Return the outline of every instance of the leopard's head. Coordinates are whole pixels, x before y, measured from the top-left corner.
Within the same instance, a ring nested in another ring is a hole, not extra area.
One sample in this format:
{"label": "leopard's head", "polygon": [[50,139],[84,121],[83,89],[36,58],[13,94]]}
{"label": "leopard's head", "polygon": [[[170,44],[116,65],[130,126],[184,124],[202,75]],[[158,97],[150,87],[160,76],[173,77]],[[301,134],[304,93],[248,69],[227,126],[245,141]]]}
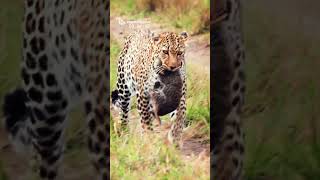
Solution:
{"label": "leopard's head", "polygon": [[185,43],[188,37],[188,33],[184,32],[177,34],[173,32],[165,32],[155,35],[153,35],[152,40],[154,48],[153,58],[154,62],[154,66],[161,66],[164,70],[171,71],[175,71],[182,67],[183,63],[185,63],[184,59],[185,51]]}

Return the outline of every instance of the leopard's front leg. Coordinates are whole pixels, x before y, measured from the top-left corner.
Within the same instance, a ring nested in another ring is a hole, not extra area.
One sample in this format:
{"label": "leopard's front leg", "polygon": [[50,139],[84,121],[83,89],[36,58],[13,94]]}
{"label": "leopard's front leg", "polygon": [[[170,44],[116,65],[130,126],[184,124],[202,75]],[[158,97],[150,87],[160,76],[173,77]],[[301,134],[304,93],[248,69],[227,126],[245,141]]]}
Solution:
{"label": "leopard's front leg", "polygon": [[151,112],[149,103],[150,99],[150,97],[147,91],[145,90],[140,90],[137,94],[137,106],[139,114],[141,118],[141,120],[142,128],[145,130],[153,130],[152,125],[152,117],[150,112]]}
{"label": "leopard's front leg", "polygon": [[182,136],[182,132],[184,127],[184,123],[186,118],[186,95],[187,89],[186,80],[186,76],[185,69],[181,69],[181,73],[183,81],[183,83],[181,91],[181,97],[178,108],[176,110],[175,119],[168,134],[168,140],[169,140],[171,144],[176,144],[178,145],[180,141]]}

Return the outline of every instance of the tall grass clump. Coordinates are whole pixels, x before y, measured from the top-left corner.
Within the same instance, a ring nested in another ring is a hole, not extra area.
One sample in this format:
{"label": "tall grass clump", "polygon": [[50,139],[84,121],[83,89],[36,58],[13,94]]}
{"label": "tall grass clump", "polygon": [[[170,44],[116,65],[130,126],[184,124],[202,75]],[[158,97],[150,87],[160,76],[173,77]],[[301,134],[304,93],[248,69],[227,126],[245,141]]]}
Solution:
{"label": "tall grass clump", "polygon": [[187,119],[190,123],[201,122],[205,124],[208,129],[209,131],[210,121],[210,81],[209,72],[203,70],[203,67],[199,67],[191,64],[187,66]]}

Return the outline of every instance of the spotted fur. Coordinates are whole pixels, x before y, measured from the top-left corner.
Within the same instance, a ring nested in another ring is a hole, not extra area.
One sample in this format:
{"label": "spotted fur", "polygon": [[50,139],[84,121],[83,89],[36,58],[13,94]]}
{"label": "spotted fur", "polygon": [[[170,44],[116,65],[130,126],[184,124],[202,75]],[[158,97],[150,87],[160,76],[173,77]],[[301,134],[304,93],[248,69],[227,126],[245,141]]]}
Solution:
{"label": "spotted fur", "polygon": [[133,33],[127,37],[124,47],[121,52],[118,60],[117,89],[112,94],[114,104],[120,109],[121,122],[125,127],[128,122],[128,114],[130,107],[130,98],[136,94],[138,111],[141,117],[141,122],[144,129],[152,130],[152,104],[150,100],[150,93],[153,89],[156,81],[159,81],[159,75],[163,75],[167,71],[179,71],[182,82],[182,87],[180,88],[181,96],[178,106],[176,110],[177,116],[168,135],[170,141],[174,143],[180,139],[186,112],[186,82],[185,61],[184,57],[185,49],[185,42],[188,35],[184,32],[178,35],[178,34],[171,32],[164,32],[154,36],[150,31],[144,30],[140,30]]}
{"label": "spotted fur", "polygon": [[224,12],[226,16],[217,20],[212,26],[212,34],[211,38],[212,46],[212,69],[213,77],[212,81],[213,93],[211,101],[212,103],[211,107],[212,107],[211,113],[213,129],[211,131],[211,137],[214,141],[211,145],[212,154],[211,165],[213,179],[218,180],[241,180],[243,177],[244,151],[244,134],[240,117],[244,100],[245,85],[244,80],[244,66],[245,54],[242,34],[241,29],[241,23],[240,10],[241,0],[217,0],[213,6],[214,13]]}
{"label": "spotted fur", "polygon": [[88,126],[88,145],[91,158],[99,179],[104,180],[109,178],[109,123],[108,119],[109,113],[108,104],[109,100],[108,89],[109,69],[108,65],[109,49],[109,35],[107,28],[109,21],[109,1],[103,0],[24,0],[23,41],[21,71],[23,82],[23,88],[7,94],[4,104],[5,123],[11,140],[16,144],[20,144],[24,147],[30,147],[32,153],[36,156],[38,173],[41,179],[46,180],[57,179],[63,148],[63,137],[68,115],[72,107],[80,103],[84,105],[86,119]]}

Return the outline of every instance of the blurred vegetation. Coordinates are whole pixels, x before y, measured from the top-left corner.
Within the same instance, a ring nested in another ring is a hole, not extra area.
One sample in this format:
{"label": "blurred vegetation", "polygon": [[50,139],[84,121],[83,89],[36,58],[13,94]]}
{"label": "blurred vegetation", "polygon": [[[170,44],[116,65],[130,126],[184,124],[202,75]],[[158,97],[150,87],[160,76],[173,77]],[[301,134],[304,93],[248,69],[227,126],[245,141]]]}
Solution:
{"label": "blurred vegetation", "polygon": [[[320,42],[317,34],[313,34],[311,29],[305,29],[300,20],[306,17],[306,21],[320,16],[307,17],[312,8],[300,8],[302,3],[297,1],[290,1],[280,2],[273,0],[267,3],[260,1],[248,0],[243,10],[243,26],[245,34],[245,41],[247,53],[246,71],[247,75],[247,87],[244,119],[246,135],[246,160],[245,177],[249,180],[264,179],[287,180],[320,179],[320,143],[318,130],[320,126],[319,106],[320,96],[320,83],[319,79],[320,55],[319,49]],[[318,25],[314,23],[314,28]]]}
{"label": "blurred vegetation", "polygon": [[111,16],[116,15],[125,15],[134,18],[150,17],[154,21],[171,26],[180,30],[184,30],[190,32],[190,34],[209,33],[210,29],[210,0],[125,0],[121,1],[115,0],[111,0]]}
{"label": "blurred vegetation", "polygon": [[[5,0],[3,3],[1,0],[0,11],[0,104],[2,107],[3,98],[6,93],[10,89],[14,87],[20,82],[19,75],[19,65],[21,45],[19,43],[22,36],[20,24],[22,15],[22,8],[21,3],[13,2]],[[8,180],[8,175],[5,171],[6,162],[4,162],[1,158],[4,155],[1,155],[1,148],[0,150],[0,180]],[[2,122],[2,108],[0,108],[0,130],[3,124]],[[11,23],[11,21],[15,22],[17,23]],[[13,8],[16,11],[12,11]]]}
{"label": "blurred vegetation", "polygon": [[4,171],[3,164],[0,160],[0,180],[7,180],[8,179],[6,173]]}

